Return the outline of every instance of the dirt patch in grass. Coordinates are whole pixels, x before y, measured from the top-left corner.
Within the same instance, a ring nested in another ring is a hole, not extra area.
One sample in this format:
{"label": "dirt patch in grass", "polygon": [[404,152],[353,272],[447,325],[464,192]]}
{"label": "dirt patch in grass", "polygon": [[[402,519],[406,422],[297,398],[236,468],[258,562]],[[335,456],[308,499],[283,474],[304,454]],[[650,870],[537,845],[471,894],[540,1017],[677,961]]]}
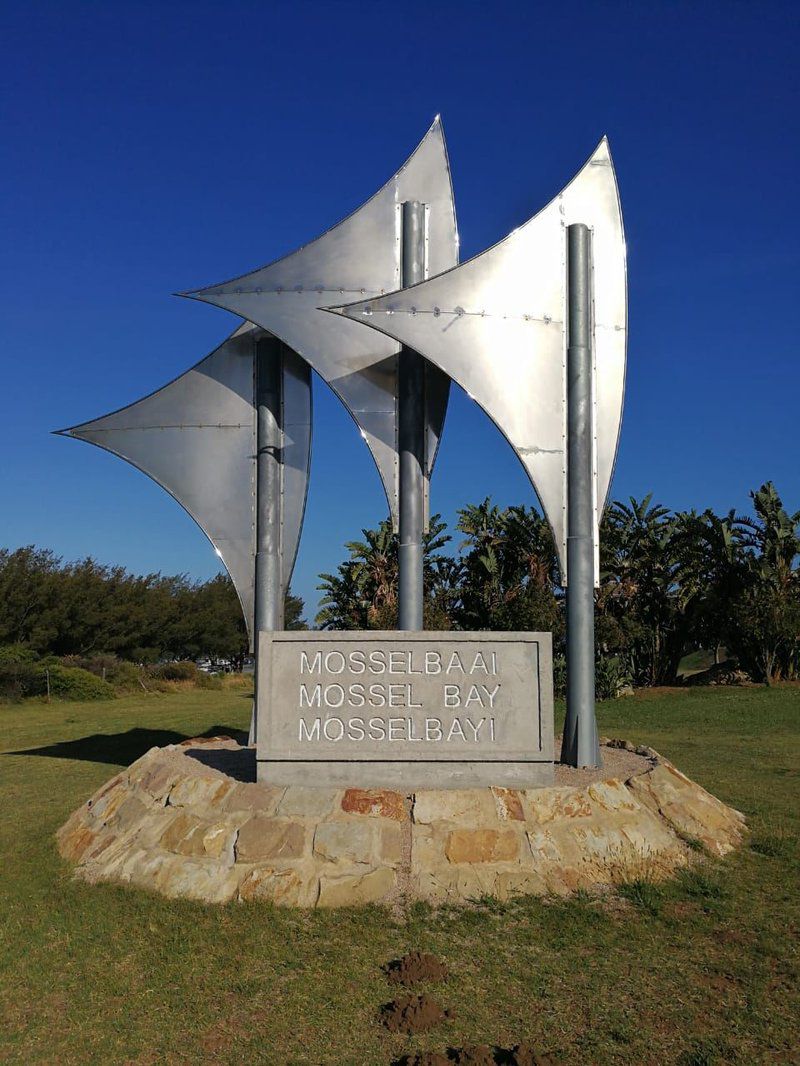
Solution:
{"label": "dirt patch in grass", "polygon": [[537,1054],[529,1044],[518,1044],[511,1048],[505,1048],[482,1044],[465,1046],[460,1048],[450,1047],[446,1052],[424,1051],[398,1060],[396,1066],[472,1066],[555,1066],[555,1060],[549,1056]]}
{"label": "dirt patch in grass", "polygon": [[450,1017],[450,1012],[434,999],[424,994],[420,996],[403,996],[381,1007],[381,1019],[386,1028],[393,1033],[399,1033],[408,1035],[425,1032]]}
{"label": "dirt patch in grass", "polygon": [[449,971],[445,963],[432,954],[415,951],[407,954],[386,964],[384,971],[390,985],[400,985],[408,988],[412,988],[424,983],[437,983],[446,980]]}

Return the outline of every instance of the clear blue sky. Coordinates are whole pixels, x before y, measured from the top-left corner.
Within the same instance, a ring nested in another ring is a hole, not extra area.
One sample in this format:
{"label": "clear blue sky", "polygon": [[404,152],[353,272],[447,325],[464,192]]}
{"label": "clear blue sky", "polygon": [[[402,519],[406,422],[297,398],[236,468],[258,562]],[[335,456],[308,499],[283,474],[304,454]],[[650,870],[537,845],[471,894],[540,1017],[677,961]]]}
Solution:
{"label": "clear blue sky", "polygon": [[[253,269],[313,237],[353,209],[387,178],[441,112],[451,157],[464,258],[479,252],[539,209],[569,178],[605,132],[610,137],[621,188],[629,248],[630,324],[628,390],[613,496],[654,494],[671,507],[747,508],[749,490],[771,477],[792,509],[800,508],[798,126],[798,5],[766,3],[493,3],[112,3],[5,4],[0,15],[0,77],[4,114],[0,171],[2,408],[0,481],[3,546],[37,543],[73,559],[87,554],[134,569],[210,577],[218,563],[202,533],[170,498],[127,464],[85,444],[49,436],[49,430],[103,414],[161,385],[215,347],[235,321],[222,311],[169,295]],[[314,614],[317,574],[340,561],[343,543],[386,512],[376,472],[350,419],[323,386],[318,386],[310,502],[294,585]],[[533,501],[533,493],[509,449],[482,414],[458,393],[454,395],[432,492],[433,506],[452,521],[459,506],[490,494],[501,504]]]}

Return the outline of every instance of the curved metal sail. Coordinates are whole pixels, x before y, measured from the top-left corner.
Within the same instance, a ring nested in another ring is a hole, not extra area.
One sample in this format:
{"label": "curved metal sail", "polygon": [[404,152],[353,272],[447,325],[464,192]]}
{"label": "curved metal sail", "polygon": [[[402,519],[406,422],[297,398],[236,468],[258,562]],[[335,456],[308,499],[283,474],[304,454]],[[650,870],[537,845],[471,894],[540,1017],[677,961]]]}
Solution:
{"label": "curved metal sail", "polygon": [[[417,148],[392,178],[364,205],[320,237],[274,263],[230,281],[180,294],[223,307],[263,327],[301,355],[337,393],[358,425],[376,463],[395,523],[398,513],[397,387],[399,346],[388,337],[365,331],[345,319],[319,315],[317,308],[364,296],[371,297],[396,290],[401,284],[401,221],[403,201],[417,201],[426,204],[427,274],[441,273],[458,262],[458,240],[451,178],[441,121],[437,118]],[[450,379],[428,366],[426,389],[426,476],[430,478],[446,411]]]}
{"label": "curved metal sail", "polygon": [[595,552],[597,548],[597,527],[611,482],[622,416],[627,340],[627,296],[625,244],[618,190],[608,144],[605,137],[580,172],[543,210],[496,245],[458,267],[401,291],[330,308],[349,320],[369,326],[418,351],[457,382],[486,411],[509,441],[530,477],[554,533],[563,583],[567,584],[566,397],[566,226],[583,222],[592,229],[592,279],[593,287]]}
{"label": "curved metal sail", "polygon": [[[90,442],[130,462],[169,492],[201,527],[225,565],[237,591],[251,638],[253,634],[256,477],[256,414],[254,388],[254,365],[257,341],[265,336],[264,330],[248,322],[238,327],[217,349],[171,383],[123,409],[59,432]],[[294,566],[305,509],[311,445],[311,387],[309,366],[295,353],[281,346],[274,356],[281,360],[283,378],[282,527],[280,532],[283,592],[285,596]]]}

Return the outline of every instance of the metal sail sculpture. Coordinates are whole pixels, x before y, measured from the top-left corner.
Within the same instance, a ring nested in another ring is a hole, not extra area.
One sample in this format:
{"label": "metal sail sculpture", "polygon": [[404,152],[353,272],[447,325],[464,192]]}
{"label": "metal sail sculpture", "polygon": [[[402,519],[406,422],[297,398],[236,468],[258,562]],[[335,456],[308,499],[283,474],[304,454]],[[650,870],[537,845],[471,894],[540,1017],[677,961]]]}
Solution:
{"label": "metal sail sculpture", "polygon": [[[388,337],[364,330],[345,319],[319,315],[317,308],[362,296],[375,297],[403,286],[403,203],[424,203],[425,274],[429,276],[448,269],[458,262],[458,240],[451,176],[442,126],[438,116],[414,152],[389,181],[360,208],[318,238],[269,265],[229,281],[180,294],[225,308],[269,331],[305,359],[332,388],[352,415],[375,460],[396,526],[399,509],[398,416],[398,344]],[[430,365],[426,369],[424,481],[426,492],[444,422],[449,388],[449,378]]]}
{"label": "metal sail sculpture", "polygon": [[594,390],[592,398],[594,549],[597,556],[597,529],[612,477],[621,422],[626,361],[627,301],[625,244],[618,190],[607,139],[603,139],[582,169],[544,209],[496,245],[459,266],[410,288],[334,308],[341,315],[374,328],[420,352],[462,387],[481,406],[506,437],[527,472],[553,530],[564,586],[568,581],[567,536],[567,227],[580,222],[591,228],[592,248]]}
{"label": "metal sail sculpture", "polygon": [[597,579],[599,521],[612,478],[622,415],[627,341],[627,290],[624,234],[616,178],[605,138],[573,180],[544,209],[500,243],[460,266],[450,167],[438,117],[410,158],[368,202],[320,237],[276,262],[238,278],[183,295],[228,309],[246,320],[215,352],[168,386],[120,411],[63,432],[102,446],[138,466],[174,495],[204,529],[231,572],[255,644],[259,633],[279,628],[303,518],[310,452],[311,418],[310,369],[315,369],[345,403],[373,454],[399,534],[400,628],[422,629],[424,528],[428,507],[428,486],[443,426],[451,378],[479,403],[505,435],[530,477],[553,531],[563,584],[567,589],[567,712],[562,757],[576,765],[596,765],[599,759],[594,708],[593,587]]}
{"label": "metal sail sculpture", "polygon": [[626,254],[619,196],[607,140],[603,139],[584,167],[549,205],[500,243],[458,267],[403,290],[329,309],[353,321],[363,323],[414,349],[443,370],[483,407],[506,437],[528,473],[553,531],[563,584],[567,589],[567,711],[561,757],[575,765],[600,765],[600,756],[594,707],[594,590],[599,570],[599,522],[612,477],[621,422],[626,358],[627,324]]}
{"label": "metal sail sculpture", "polygon": [[254,600],[256,537],[257,437],[256,364],[264,342],[282,377],[283,417],[280,495],[281,604],[287,591],[297,551],[305,507],[311,446],[311,387],[309,366],[288,348],[276,348],[262,328],[245,322],[207,357],[166,386],[120,410],[58,432],[90,442],[130,462],[169,492],[186,510],[206,534],[230,574],[239,597],[252,643],[254,631]]}

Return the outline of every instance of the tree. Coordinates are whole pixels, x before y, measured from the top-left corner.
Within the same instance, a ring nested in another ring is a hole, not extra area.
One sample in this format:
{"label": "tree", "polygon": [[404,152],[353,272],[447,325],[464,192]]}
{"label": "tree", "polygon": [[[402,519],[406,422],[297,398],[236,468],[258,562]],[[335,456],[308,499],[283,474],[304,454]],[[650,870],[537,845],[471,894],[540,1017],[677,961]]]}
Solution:
{"label": "tree", "polygon": [[305,608],[304,602],[302,598],[293,594],[290,587],[287,591],[284,604],[284,628],[291,631],[306,630],[308,626],[303,616]]}
{"label": "tree", "polygon": [[782,679],[796,678],[800,672],[800,575],[796,567],[800,552],[800,512],[793,514],[787,512],[773,484],[768,482],[751,495],[756,513],[754,518],[741,518],[737,520],[739,538],[745,553],[746,567],[741,590],[731,606],[728,630],[732,647],[741,663],[754,679],[769,684]]}
{"label": "tree", "polygon": [[598,596],[599,630],[602,639],[609,645],[615,644],[625,661],[626,671],[637,685],[665,684],[674,680],[688,635],[687,619],[680,607],[677,582],[676,521],[669,509],[659,504],[652,504],[652,493],[639,501],[631,496],[628,504],[617,501],[606,511],[601,530],[601,588]]}
{"label": "tree", "polygon": [[[321,584],[317,587],[324,593],[316,622],[322,629],[394,629],[397,625],[398,563],[398,543],[390,521],[386,519],[375,529],[362,529],[363,540],[349,542],[345,545],[350,557],[337,568],[336,574],[321,574]],[[450,539],[444,532],[445,526],[439,515],[432,515],[423,540],[423,560],[425,595],[424,610],[427,625],[436,618],[441,625],[449,600],[449,591],[454,578],[452,561],[441,555],[440,550]]]}
{"label": "tree", "polygon": [[563,629],[562,614],[555,593],[557,561],[554,543],[548,523],[536,510],[522,506],[500,509],[487,498],[481,504],[468,506],[459,512],[458,530],[466,535],[460,547],[462,554],[459,595],[453,616],[459,628],[470,630],[554,630],[557,641]]}
{"label": "tree", "polygon": [[728,643],[730,608],[742,591],[746,567],[746,562],[740,538],[737,534],[737,522],[733,510],[723,518],[706,509],[701,515],[694,511],[680,513],[675,517],[674,539],[677,561],[678,600],[681,609],[687,617],[687,627],[696,646],[714,651],[714,664],[719,664],[719,652],[723,643]]}

